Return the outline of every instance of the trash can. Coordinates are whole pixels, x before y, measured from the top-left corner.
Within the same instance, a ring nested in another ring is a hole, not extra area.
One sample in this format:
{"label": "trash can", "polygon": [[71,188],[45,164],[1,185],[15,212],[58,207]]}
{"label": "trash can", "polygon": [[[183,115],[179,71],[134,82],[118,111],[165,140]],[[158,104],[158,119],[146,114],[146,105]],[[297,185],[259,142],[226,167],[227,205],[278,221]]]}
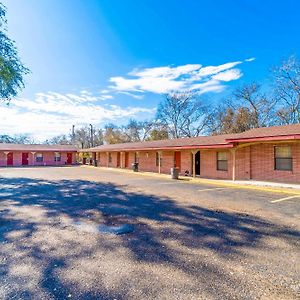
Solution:
{"label": "trash can", "polygon": [[179,177],[179,168],[173,167],[175,168],[171,168],[171,178],[174,179],[178,179]]}
{"label": "trash can", "polygon": [[132,169],[134,172],[138,172],[138,167],[139,163],[138,162],[134,162],[133,164],[132,162]]}
{"label": "trash can", "polygon": [[94,162],[94,166],[97,167],[98,163],[98,162],[95,158]]}

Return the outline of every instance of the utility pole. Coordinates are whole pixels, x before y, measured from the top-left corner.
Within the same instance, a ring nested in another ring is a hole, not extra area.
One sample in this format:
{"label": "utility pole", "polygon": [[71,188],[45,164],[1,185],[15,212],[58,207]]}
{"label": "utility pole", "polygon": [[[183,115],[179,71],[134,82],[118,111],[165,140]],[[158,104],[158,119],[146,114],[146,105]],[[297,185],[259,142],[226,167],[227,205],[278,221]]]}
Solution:
{"label": "utility pole", "polygon": [[90,124],[90,128],[91,142],[91,146],[92,148],[94,143],[93,142],[93,126],[94,125]]}
{"label": "utility pole", "polygon": [[75,125],[72,125],[72,143],[74,146],[75,142]]}

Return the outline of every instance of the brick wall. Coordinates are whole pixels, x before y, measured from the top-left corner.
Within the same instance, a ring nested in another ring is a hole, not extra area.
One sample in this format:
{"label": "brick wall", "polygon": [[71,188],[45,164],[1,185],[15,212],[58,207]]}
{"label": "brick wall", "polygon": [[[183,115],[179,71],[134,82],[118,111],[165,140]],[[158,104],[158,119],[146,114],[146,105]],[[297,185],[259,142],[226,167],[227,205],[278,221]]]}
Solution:
{"label": "brick wall", "polygon": [[[236,180],[246,180],[250,179],[271,181],[288,182],[295,182],[300,183],[300,143],[292,144],[293,166],[293,171],[278,171],[274,170],[274,146],[277,144],[262,144],[250,146],[236,150]],[[200,177],[204,178],[223,179],[232,179],[233,153],[229,150],[224,149],[214,150],[204,150],[200,149]],[[154,172],[158,172],[158,166],[156,166],[156,151],[139,151],[139,168],[141,171]],[[174,151],[163,151],[162,158],[161,173],[170,174],[170,170],[174,164]],[[190,150],[183,150],[181,153],[181,175],[184,175],[186,170],[192,175],[192,156]],[[227,152],[228,164],[228,171],[217,170],[217,151],[223,151]],[[106,167],[108,155],[104,152],[100,154],[100,165]],[[131,169],[134,161],[135,152],[129,152],[128,169]],[[109,164],[110,167],[116,167],[117,163],[117,152],[112,152],[112,163]],[[123,161],[121,165],[125,168],[125,152],[120,157]],[[1,155],[0,160],[1,163]]]}
{"label": "brick wall", "polygon": [[[274,148],[277,144],[265,144],[255,145],[251,146],[251,179],[258,180],[265,180],[283,182],[291,182],[300,183],[300,143],[294,143],[292,144],[286,144],[291,146],[292,151],[293,163],[293,170],[291,171],[274,170]],[[282,146],[283,144],[279,144]]]}
{"label": "brick wall", "polygon": [[[67,162],[67,152],[61,152],[61,161],[59,162],[55,162],[54,159],[54,152],[35,152],[38,153],[43,153],[43,162],[36,162],[36,153],[33,160],[33,156],[31,152],[25,152],[28,153],[28,165],[30,166],[34,165],[38,166],[49,165],[65,165]],[[22,166],[22,152],[18,151],[14,151],[13,154],[13,166]],[[6,161],[6,157],[4,153],[0,151],[0,166],[5,166],[7,165]],[[72,152],[72,163],[73,165],[76,161],[76,154]]]}
{"label": "brick wall", "polygon": [[232,179],[232,156],[229,150],[220,150],[218,151],[227,152],[228,164],[228,169],[227,171],[223,171],[217,170],[217,154],[218,150],[205,150],[200,150],[200,177],[208,178],[223,179]]}

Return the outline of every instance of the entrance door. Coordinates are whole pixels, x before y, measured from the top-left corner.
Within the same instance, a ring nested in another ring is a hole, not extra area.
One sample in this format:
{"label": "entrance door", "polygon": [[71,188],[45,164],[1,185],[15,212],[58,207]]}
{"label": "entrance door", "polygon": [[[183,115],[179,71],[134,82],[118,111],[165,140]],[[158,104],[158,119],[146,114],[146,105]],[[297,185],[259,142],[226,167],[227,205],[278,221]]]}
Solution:
{"label": "entrance door", "polygon": [[22,165],[28,165],[29,153],[22,153]]}
{"label": "entrance door", "polygon": [[200,175],[200,151],[198,151],[195,155],[195,173],[196,175]]}
{"label": "entrance door", "polygon": [[117,167],[120,167],[120,152],[117,152]]}
{"label": "entrance door", "polygon": [[10,151],[7,155],[7,166],[13,166],[13,153],[11,152]]}
{"label": "entrance door", "polygon": [[175,151],[174,156],[175,167],[179,169],[180,172],[181,168],[181,152],[176,152]]}
{"label": "entrance door", "polygon": [[67,164],[72,164],[72,153],[67,153]]}
{"label": "entrance door", "polygon": [[129,162],[129,153],[127,152],[125,152],[125,168],[128,168]]}

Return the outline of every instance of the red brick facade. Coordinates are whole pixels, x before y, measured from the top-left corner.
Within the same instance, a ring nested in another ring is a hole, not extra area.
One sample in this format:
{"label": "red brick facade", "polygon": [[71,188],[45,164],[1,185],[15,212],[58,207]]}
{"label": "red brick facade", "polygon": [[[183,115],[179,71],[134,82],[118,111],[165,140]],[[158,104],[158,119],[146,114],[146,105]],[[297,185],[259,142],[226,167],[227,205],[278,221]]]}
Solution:
{"label": "red brick facade", "polygon": [[[260,180],[284,182],[300,183],[300,143],[287,143],[292,149],[293,171],[281,171],[275,170],[274,153],[274,147],[277,145],[285,145],[281,143],[264,143],[253,145],[237,147],[232,149],[200,149],[200,177],[218,179],[233,179],[233,151],[236,151],[235,162],[235,180]],[[136,157],[139,163],[139,170],[150,172],[159,172],[156,156],[157,151],[128,151],[128,164],[127,168],[131,169]],[[119,167],[125,168],[125,152],[104,152],[97,153],[98,165],[106,167],[117,167],[118,154],[120,158]],[[192,177],[193,171],[193,161],[192,151],[198,151],[192,148],[191,150],[181,150],[180,158],[181,162],[180,169],[180,175],[188,174]],[[160,151],[161,155],[161,173],[169,174],[171,169],[174,165],[175,155],[175,151],[164,150],[166,151]],[[227,170],[217,170],[217,154],[219,151],[227,153]],[[111,157],[111,162],[108,161],[110,153]]]}

